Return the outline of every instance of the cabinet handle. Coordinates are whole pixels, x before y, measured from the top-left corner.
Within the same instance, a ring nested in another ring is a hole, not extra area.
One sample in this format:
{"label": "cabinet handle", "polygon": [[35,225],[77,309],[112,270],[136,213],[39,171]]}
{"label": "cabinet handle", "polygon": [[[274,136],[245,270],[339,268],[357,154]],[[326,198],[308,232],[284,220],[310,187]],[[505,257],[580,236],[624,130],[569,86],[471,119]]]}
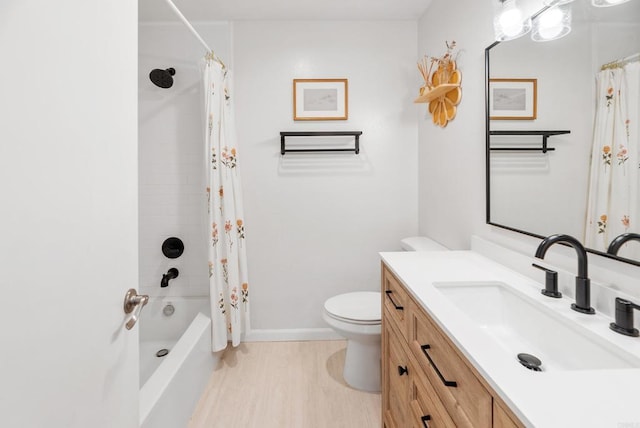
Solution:
{"label": "cabinet handle", "polygon": [[401,376],[408,373],[408,370],[406,366],[398,366],[398,370],[399,376]]}
{"label": "cabinet handle", "polygon": [[426,415],[421,417],[421,421],[424,427],[425,428],[429,428],[427,421],[429,421],[431,420],[431,416],[430,415]]}
{"label": "cabinet handle", "polygon": [[396,310],[402,310],[404,309],[403,306],[400,306],[395,303],[391,296],[393,292],[392,290],[386,290],[385,292],[387,296],[394,306]]}
{"label": "cabinet handle", "polygon": [[427,358],[441,380],[445,386],[450,387],[457,387],[457,382],[455,381],[450,381],[446,380],[438,368],[429,355],[427,351],[429,349],[432,347],[428,344],[424,345],[422,345],[421,348],[423,352]]}

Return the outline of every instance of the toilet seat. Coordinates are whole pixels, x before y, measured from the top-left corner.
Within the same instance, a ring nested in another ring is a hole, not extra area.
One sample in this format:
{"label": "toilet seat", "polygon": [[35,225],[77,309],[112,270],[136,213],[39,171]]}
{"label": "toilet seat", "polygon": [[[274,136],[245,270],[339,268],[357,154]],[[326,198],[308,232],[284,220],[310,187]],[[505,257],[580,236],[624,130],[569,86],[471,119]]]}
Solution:
{"label": "toilet seat", "polygon": [[325,313],[330,317],[337,320],[352,324],[367,325],[374,325],[381,324],[381,294],[378,292],[353,292],[335,296],[327,300],[324,305]]}

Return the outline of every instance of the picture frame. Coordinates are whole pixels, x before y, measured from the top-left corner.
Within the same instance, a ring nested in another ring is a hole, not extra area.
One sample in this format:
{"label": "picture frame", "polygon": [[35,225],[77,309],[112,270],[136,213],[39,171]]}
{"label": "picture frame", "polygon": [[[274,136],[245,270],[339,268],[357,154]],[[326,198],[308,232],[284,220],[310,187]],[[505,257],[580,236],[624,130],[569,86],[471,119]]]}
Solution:
{"label": "picture frame", "polygon": [[294,121],[348,120],[348,79],[293,79],[293,117]]}
{"label": "picture frame", "polygon": [[537,79],[530,78],[526,79],[498,78],[489,79],[489,115],[491,120],[535,120],[537,117]]}

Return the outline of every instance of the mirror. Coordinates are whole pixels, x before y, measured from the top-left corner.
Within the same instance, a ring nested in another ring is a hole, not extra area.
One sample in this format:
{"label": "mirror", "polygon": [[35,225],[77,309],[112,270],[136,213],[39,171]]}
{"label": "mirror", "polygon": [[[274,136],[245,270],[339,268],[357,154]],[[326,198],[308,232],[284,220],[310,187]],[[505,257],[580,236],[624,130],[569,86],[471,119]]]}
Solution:
{"label": "mirror", "polygon": [[[630,57],[640,52],[640,0],[634,0],[612,7],[594,7],[589,0],[578,0],[566,5],[572,8],[572,30],[566,37],[546,42],[535,42],[527,35],[515,40],[494,43],[486,49],[487,204],[487,223],[540,238],[557,233],[566,233],[580,239],[591,252],[640,265],[640,242],[629,242],[621,247],[617,256],[606,254],[608,245],[619,233],[612,225],[601,233],[597,231],[599,219],[589,215],[589,188],[596,188],[590,181],[597,93],[596,77],[604,64]],[[622,231],[640,233],[640,207],[637,207],[638,218]],[[630,174],[638,175],[639,159],[634,153],[629,158],[634,167]],[[569,131],[552,135],[534,135],[523,131]],[[640,204],[640,193],[636,189],[629,198],[632,204]],[[608,155],[610,164],[621,159],[613,152]],[[522,103],[523,94],[529,101]],[[545,139],[548,150],[543,149]]]}

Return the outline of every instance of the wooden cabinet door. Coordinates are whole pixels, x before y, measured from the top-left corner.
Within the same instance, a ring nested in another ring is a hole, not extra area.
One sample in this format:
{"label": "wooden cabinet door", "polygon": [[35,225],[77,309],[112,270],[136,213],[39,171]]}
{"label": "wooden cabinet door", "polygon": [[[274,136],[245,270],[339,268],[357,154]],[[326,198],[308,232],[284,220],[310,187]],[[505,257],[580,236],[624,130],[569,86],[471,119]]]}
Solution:
{"label": "wooden cabinet door", "polygon": [[401,337],[395,329],[388,321],[383,323],[382,335],[383,347],[382,369],[383,375],[383,417],[384,425],[388,428],[403,428],[407,426],[406,423],[409,400],[409,372],[407,356],[399,338]]}
{"label": "wooden cabinet door", "polygon": [[522,428],[523,425],[516,423],[498,403],[494,399],[493,408],[493,428]]}

